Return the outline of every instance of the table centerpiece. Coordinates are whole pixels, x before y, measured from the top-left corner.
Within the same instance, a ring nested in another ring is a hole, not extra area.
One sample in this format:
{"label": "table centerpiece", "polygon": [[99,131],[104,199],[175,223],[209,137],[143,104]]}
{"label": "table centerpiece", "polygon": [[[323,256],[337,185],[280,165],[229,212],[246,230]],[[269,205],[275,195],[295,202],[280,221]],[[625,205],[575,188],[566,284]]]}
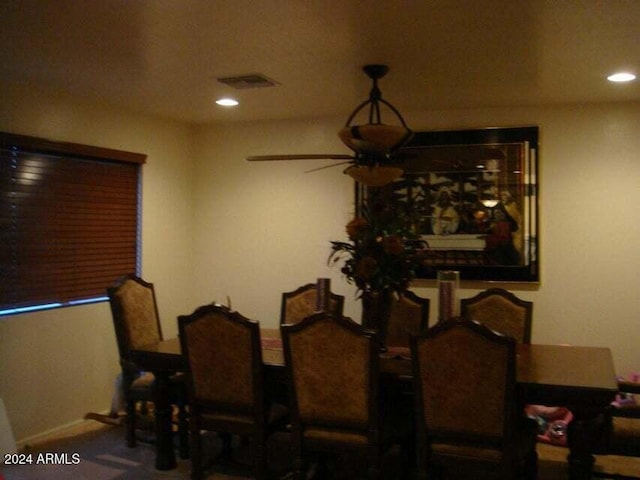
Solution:
{"label": "table centerpiece", "polygon": [[369,187],[366,198],[359,207],[357,215],[346,225],[346,231],[349,241],[331,241],[330,265],[342,264],[341,270],[348,282],[357,286],[358,298],[362,299],[362,323],[365,327],[377,330],[381,348],[385,349],[385,339],[393,295],[401,295],[413,280],[427,246],[414,231],[410,206],[395,194],[393,188]]}

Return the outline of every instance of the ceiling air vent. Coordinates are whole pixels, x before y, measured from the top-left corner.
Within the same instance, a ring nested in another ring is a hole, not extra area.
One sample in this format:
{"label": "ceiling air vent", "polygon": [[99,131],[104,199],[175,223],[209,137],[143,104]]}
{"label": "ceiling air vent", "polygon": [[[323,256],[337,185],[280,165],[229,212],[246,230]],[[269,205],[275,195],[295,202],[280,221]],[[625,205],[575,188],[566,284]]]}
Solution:
{"label": "ceiling air vent", "polygon": [[270,87],[278,85],[279,83],[261,74],[249,74],[239,76],[223,77],[216,79],[220,82],[237,89],[248,89],[255,88]]}

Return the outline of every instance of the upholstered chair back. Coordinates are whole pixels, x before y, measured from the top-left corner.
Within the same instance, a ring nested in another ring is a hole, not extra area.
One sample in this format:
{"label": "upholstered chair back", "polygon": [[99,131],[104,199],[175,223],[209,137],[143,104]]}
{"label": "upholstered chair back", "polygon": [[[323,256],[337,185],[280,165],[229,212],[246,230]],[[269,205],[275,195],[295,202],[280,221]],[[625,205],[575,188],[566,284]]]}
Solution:
{"label": "upholstered chair back", "polygon": [[287,424],[288,409],[284,406],[272,404],[264,390],[263,366],[259,323],[246,318],[239,313],[221,305],[211,304],[197,308],[192,314],[178,317],[179,334],[186,369],[189,398],[192,479],[205,479],[205,471],[210,465],[206,460],[203,431],[217,431],[222,439],[222,449],[219,458],[226,462],[232,462],[232,450],[231,435],[238,435],[247,440],[253,466],[253,478],[264,480],[269,478],[266,443],[268,436]]}
{"label": "upholstered chair back", "polygon": [[463,435],[500,441],[507,435],[507,427],[512,419],[515,388],[515,342],[511,338],[498,335],[481,325],[465,320],[450,320],[433,328],[427,335],[415,338],[412,353],[414,360],[414,376],[418,377],[420,405],[426,430],[436,437],[458,437]]}
{"label": "upholstered chair back", "polygon": [[[154,385],[156,378],[152,372],[143,372],[141,367],[131,360],[130,351],[139,347],[155,343],[163,339],[153,283],[147,282],[133,274],[129,274],[122,277],[107,289],[117,341],[122,372],[122,381],[121,386],[124,396],[126,410],[125,431],[127,446],[132,447],[136,446],[137,403],[141,401],[146,408],[146,402],[153,402],[155,398]],[[185,393],[184,384],[180,375],[172,375],[170,379],[171,401],[179,407],[178,426],[180,445],[180,453],[183,458],[188,457]]]}
{"label": "upholstered chair back", "polygon": [[193,403],[221,411],[246,412],[255,412],[257,396],[262,391],[261,378],[262,360],[261,355],[259,327],[258,323],[247,319],[238,313],[217,305],[207,305],[196,310],[192,315],[179,317],[180,338],[188,366]]}
{"label": "upholstered chair back", "polygon": [[149,283],[134,275],[126,275],[107,290],[110,301],[119,349],[121,358],[128,358],[130,350],[162,340],[162,334],[153,284]]}
{"label": "upholstered chair back", "polygon": [[411,335],[417,334],[423,331],[428,327],[429,317],[430,299],[420,297],[413,292],[408,291],[397,296],[393,294],[392,298],[391,311],[386,336],[386,345],[392,347],[402,347],[409,348],[409,340]]}
{"label": "upholstered chair back", "polygon": [[640,382],[638,379],[634,380],[628,380],[618,379],[619,391],[618,401],[614,402],[610,410],[610,423],[608,426],[611,430],[607,453],[614,455],[640,457],[640,406],[637,402],[640,397]]}
{"label": "upholstered chair back", "polygon": [[514,338],[502,335],[477,322],[462,318],[454,318],[437,324],[422,335],[411,337],[412,364],[415,386],[418,478],[427,478],[425,472],[439,468],[448,468],[447,477],[459,468],[489,468],[501,478],[508,479],[518,478],[535,479],[537,475],[536,437],[538,428],[536,422],[525,418],[522,406],[518,404],[516,390],[516,342]]}
{"label": "upholstered chair back", "polygon": [[519,343],[530,343],[533,303],[518,298],[512,293],[506,290],[497,288],[492,288],[479,293],[475,297],[461,300],[461,313],[463,317],[482,323],[491,329],[514,338]]}
{"label": "upholstered chair back", "polygon": [[[282,324],[294,324],[317,312],[317,284],[313,283],[309,283],[300,287],[293,291],[289,292],[284,292],[282,296],[280,322]],[[330,291],[329,306],[329,312],[335,315],[343,315],[344,296],[338,295]]]}
{"label": "upholstered chair back", "polygon": [[282,326],[286,362],[291,374],[293,396],[295,403],[294,414],[298,419],[303,429],[313,425],[325,428],[351,428],[359,430],[367,430],[372,424],[372,403],[377,396],[377,347],[373,341],[375,335],[363,329],[349,318],[339,317],[324,312],[308,317],[298,324]]}
{"label": "upholstered chair back", "polygon": [[[320,311],[296,324],[281,326],[286,367],[289,381],[292,412],[291,442],[293,454],[294,478],[305,478],[305,466],[312,457],[312,453],[327,452],[340,455],[347,452],[360,455],[366,460],[367,478],[381,478],[381,461],[383,453],[394,445],[402,445],[401,450],[410,457],[415,437],[407,410],[395,405],[400,410],[399,415],[393,415],[393,406],[380,411],[379,346],[376,332],[366,329],[349,318]],[[322,473],[324,455],[320,455],[318,467]]]}

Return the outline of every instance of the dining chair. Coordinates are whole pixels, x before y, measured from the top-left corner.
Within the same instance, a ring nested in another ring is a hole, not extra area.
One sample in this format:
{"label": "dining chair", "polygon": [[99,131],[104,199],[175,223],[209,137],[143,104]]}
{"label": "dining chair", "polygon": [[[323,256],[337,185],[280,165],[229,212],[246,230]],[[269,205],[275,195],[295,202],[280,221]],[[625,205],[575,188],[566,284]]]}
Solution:
{"label": "dining chair", "polygon": [[367,478],[379,478],[382,452],[393,443],[403,443],[406,447],[404,451],[410,451],[413,436],[410,421],[402,425],[402,412],[393,411],[381,412],[379,401],[379,352],[376,333],[366,329],[349,318],[319,311],[298,323],[281,326],[286,368],[288,373],[292,414],[292,436],[294,459],[294,479],[304,479],[306,465],[312,454],[342,453],[346,451],[361,455],[367,460]]}
{"label": "dining chair", "polygon": [[[120,385],[124,400],[126,412],[125,429],[126,442],[129,447],[136,447],[137,407],[141,402],[143,412],[147,403],[153,402],[154,398],[153,388],[155,377],[151,372],[145,372],[132,361],[130,352],[137,347],[157,342],[163,339],[155,292],[154,285],[133,274],[123,276],[107,289],[119,353],[122,374]],[[170,377],[171,383],[172,402],[178,406],[178,430],[180,442],[180,454],[183,459],[188,457],[186,394],[183,375],[177,372]]]}
{"label": "dining chair", "polygon": [[[280,404],[272,404],[265,390],[259,323],[248,319],[224,306],[210,304],[198,308],[191,314],[178,317],[179,334],[183,355],[185,359],[190,415],[191,463],[191,478],[195,480],[204,478],[202,430],[217,432],[227,437],[234,434],[248,440],[253,460],[253,472],[256,479],[265,479],[267,475],[267,456],[266,445],[267,437],[286,424],[288,409]],[[223,448],[223,457],[229,458],[229,442]]]}
{"label": "dining chair", "polygon": [[640,381],[623,380],[619,380],[618,383],[620,393],[619,396],[621,400],[616,403],[611,410],[612,426],[612,433],[610,445],[610,450],[613,454],[628,456],[640,457],[640,402]]}
{"label": "dining chair", "polygon": [[531,342],[531,337],[533,302],[526,301],[519,298],[510,291],[500,288],[490,288],[479,293],[474,297],[461,299],[460,304],[462,317],[479,322],[498,332],[515,338],[517,342],[527,344]]}
{"label": "dining chair", "polygon": [[[602,454],[629,457],[640,457],[640,403],[638,403],[640,394],[640,382],[628,380],[618,380],[619,392],[617,401],[613,403],[607,413],[605,422],[607,433],[607,443]],[[637,478],[625,476],[621,473],[598,470],[593,473],[593,477],[614,479],[625,478]]]}
{"label": "dining chair", "polygon": [[[318,287],[316,283],[309,283],[299,287],[292,291],[282,293],[280,320],[280,324],[292,324],[296,323],[318,311],[317,304]],[[329,291],[329,311],[336,315],[343,315],[344,297]]]}
{"label": "dining chair", "polygon": [[437,324],[426,332],[411,339],[412,367],[415,385],[418,478],[434,478],[460,467],[479,468],[483,466],[505,479],[521,478],[534,479],[537,473],[536,435],[537,424],[524,416],[516,397],[516,343],[513,338],[496,333],[480,323],[457,317]]}
{"label": "dining chair", "polygon": [[410,336],[420,333],[428,328],[430,305],[430,300],[419,296],[411,291],[406,291],[400,294],[392,296],[391,311],[387,327],[386,338],[386,347],[400,347],[409,348],[410,344]]}

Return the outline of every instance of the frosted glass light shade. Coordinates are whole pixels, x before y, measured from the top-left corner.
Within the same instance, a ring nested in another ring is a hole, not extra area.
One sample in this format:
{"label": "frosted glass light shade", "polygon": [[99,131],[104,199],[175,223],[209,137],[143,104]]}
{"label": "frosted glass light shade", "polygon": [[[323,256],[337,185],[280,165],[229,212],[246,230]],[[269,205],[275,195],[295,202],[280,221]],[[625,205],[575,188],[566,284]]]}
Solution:
{"label": "frosted glass light shade", "polygon": [[370,153],[386,154],[404,144],[412,135],[412,131],[403,126],[398,125],[372,124],[365,124],[345,127],[338,132],[340,138],[346,146],[359,153]]}
{"label": "frosted glass light shade", "polygon": [[403,170],[397,167],[376,165],[372,166],[362,165],[353,165],[344,170],[344,173],[350,176],[356,181],[368,187],[380,187],[390,183],[402,176]]}

